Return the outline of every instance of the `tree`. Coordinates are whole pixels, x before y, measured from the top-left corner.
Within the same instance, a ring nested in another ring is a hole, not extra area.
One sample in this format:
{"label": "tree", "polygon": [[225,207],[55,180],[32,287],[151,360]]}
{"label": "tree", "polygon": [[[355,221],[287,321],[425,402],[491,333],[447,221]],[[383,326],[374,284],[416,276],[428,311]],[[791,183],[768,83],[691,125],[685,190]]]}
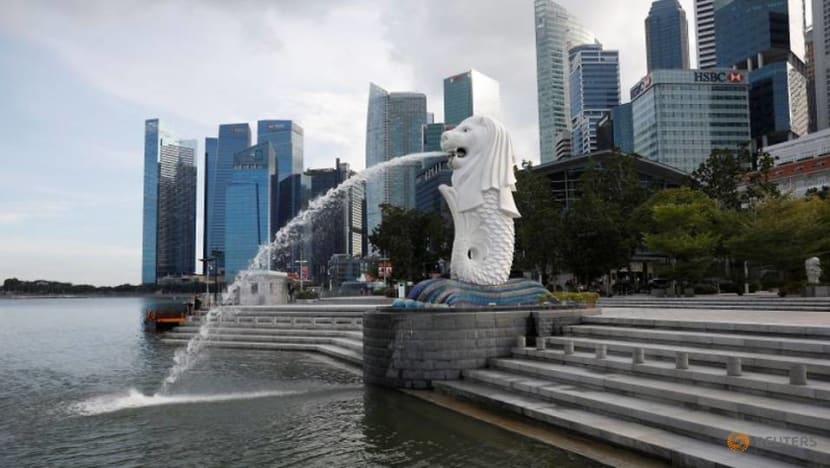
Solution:
{"label": "tree", "polygon": [[761,267],[775,268],[782,274],[784,283],[797,283],[805,278],[804,267],[805,259],[815,256],[829,258],[830,254],[830,202],[819,197],[811,197],[804,199],[771,199],[758,206],[744,219],[741,233],[727,244],[735,256],[748,260]]}
{"label": "tree", "polygon": [[710,155],[690,176],[691,187],[701,191],[719,204],[721,208],[731,210],[739,210],[766,198],[780,195],[776,185],[770,181],[770,172],[774,161],[768,153],[751,153],[747,144],[743,144],[737,150],[721,149],[714,149]]}
{"label": "tree", "polygon": [[671,258],[671,265],[665,273],[670,279],[685,281],[692,283],[702,278],[710,267],[721,240],[721,228],[722,215],[715,201],[702,192],[686,187],[675,189],[667,189],[656,194],[647,201],[641,209],[641,218],[644,222],[644,233],[643,240],[646,247],[665,254]]}
{"label": "tree", "polygon": [[627,155],[616,152],[600,166],[591,162],[580,178],[578,198],[564,215],[563,242],[565,246],[563,255],[566,263],[581,281],[587,282],[614,269],[627,266],[639,242],[639,229],[631,215],[648,196],[648,189],[641,184],[635,165],[637,155]]}
{"label": "tree", "polygon": [[417,280],[426,276],[433,268],[439,258],[449,258],[452,232],[440,215],[416,210],[409,210],[389,205],[382,205],[382,223],[373,230],[369,237],[370,242],[380,250],[381,254],[389,258],[392,264],[392,278],[397,279]]}
{"label": "tree", "polygon": [[824,200],[830,199],[830,187],[825,185],[820,188],[813,187],[807,190],[805,194],[806,197],[817,197]]}
{"label": "tree", "polygon": [[522,217],[515,220],[516,236],[514,268],[534,272],[541,277],[543,284],[547,284],[549,276],[557,272],[561,263],[560,243],[562,226],[561,221],[561,205],[554,199],[549,180],[545,176],[535,173],[530,162],[524,161],[521,170],[516,170],[516,191],[514,196],[517,207]]}

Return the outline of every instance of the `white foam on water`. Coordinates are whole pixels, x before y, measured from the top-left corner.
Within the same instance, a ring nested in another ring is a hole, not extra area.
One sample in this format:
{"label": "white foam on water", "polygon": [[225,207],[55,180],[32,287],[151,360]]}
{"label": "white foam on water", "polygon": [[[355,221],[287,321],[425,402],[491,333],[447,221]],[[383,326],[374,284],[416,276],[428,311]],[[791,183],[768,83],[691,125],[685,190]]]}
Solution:
{"label": "white foam on water", "polygon": [[164,395],[160,394],[146,395],[135,389],[129,389],[127,394],[114,394],[98,396],[72,405],[69,409],[74,413],[87,416],[116,412],[121,410],[169,405],[222,402],[226,401],[243,400],[292,395],[304,392],[299,391],[267,391],[239,392],[219,394],[198,394]]}

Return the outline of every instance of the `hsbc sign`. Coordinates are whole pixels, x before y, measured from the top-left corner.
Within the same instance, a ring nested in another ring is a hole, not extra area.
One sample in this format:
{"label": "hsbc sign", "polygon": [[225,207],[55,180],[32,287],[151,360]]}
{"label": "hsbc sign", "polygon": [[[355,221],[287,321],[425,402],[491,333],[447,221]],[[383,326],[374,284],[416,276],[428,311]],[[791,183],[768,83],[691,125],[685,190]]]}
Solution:
{"label": "hsbc sign", "polygon": [[738,83],[742,83],[744,79],[744,75],[742,73],[735,71],[731,71],[727,72],[694,72],[694,82],[719,82]]}

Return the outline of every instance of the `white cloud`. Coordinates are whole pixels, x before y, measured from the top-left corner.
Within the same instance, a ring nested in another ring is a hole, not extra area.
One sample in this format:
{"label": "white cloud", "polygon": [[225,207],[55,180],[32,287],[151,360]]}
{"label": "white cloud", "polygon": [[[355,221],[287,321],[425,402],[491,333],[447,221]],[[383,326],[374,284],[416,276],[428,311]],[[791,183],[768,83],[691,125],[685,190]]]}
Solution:
{"label": "white cloud", "polygon": [[[0,5],[0,32],[43,49],[91,86],[135,109],[147,109],[179,131],[181,137],[199,139],[216,134],[217,124],[271,118],[293,119],[305,127],[305,167],[331,167],[336,156],[360,169],[364,166],[366,108],[369,82],[376,82],[388,90],[426,92],[430,111],[442,117],[442,79],[473,67],[500,81],[505,119],[521,159],[538,160],[535,49],[532,0],[350,0],[242,0],[238,1],[78,0],[53,1],[5,0]],[[28,187],[33,183],[0,174],[3,190],[14,197],[0,203],[0,227],[24,228],[45,218],[56,219],[73,212],[107,206],[99,215],[120,226],[135,224],[140,217],[140,173],[142,165],[141,133],[143,122],[136,121],[135,139],[117,141],[103,130],[94,142],[65,142],[86,152],[79,156],[92,169],[126,168],[137,174],[127,186],[110,193],[112,183],[94,187],[70,187],[59,193],[42,193]],[[561,0],[607,47],[621,50],[623,98],[629,87],[645,73],[644,21],[651,0]],[[121,250],[119,238],[105,244],[72,244],[71,240],[54,242],[57,257],[69,255],[78,276],[94,270],[102,283],[126,272],[125,281],[137,281],[139,246]],[[21,271],[35,271],[33,265],[51,268],[51,253],[29,248],[30,258],[4,248],[2,267],[8,269],[13,255]],[[60,93],[50,95],[48,105],[93,114],[100,111],[91,99],[89,108],[79,109],[60,102]],[[691,0],[682,0],[692,34],[695,22]],[[62,275],[62,269],[48,269],[35,276]],[[101,251],[126,259],[127,263],[114,262]],[[95,195],[71,195],[74,189],[91,191]],[[44,115],[43,132],[48,133],[50,124]],[[108,232],[94,232],[97,238],[107,237]],[[41,94],[19,98],[37,100]],[[3,237],[0,244],[15,245]]]}

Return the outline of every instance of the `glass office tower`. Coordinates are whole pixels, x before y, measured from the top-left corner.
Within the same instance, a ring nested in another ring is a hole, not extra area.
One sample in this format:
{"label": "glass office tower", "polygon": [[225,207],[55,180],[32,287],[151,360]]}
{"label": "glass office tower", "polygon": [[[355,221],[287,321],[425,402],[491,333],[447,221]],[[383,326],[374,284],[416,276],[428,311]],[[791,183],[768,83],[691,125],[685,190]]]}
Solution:
{"label": "glass office tower", "polygon": [[486,115],[501,121],[502,117],[500,98],[500,85],[497,81],[475,70],[471,70],[444,79],[443,85],[444,95],[444,108],[445,124],[449,126],[455,126],[465,119],[473,115]]}
{"label": "glass office tower", "polygon": [[647,57],[647,68],[649,72],[658,69],[690,69],[689,60],[688,27],[685,12],[677,0],[657,0],[652,3],[650,11],[645,21]]}
{"label": "glass office tower", "polygon": [[215,257],[218,270],[220,275],[224,268],[226,212],[226,189],[232,174],[235,154],[251,146],[251,130],[248,123],[220,124],[215,153],[206,152],[205,207],[205,230],[206,241],[204,247],[204,257]]}
{"label": "glass office tower", "polygon": [[225,274],[226,282],[231,282],[239,271],[247,269],[251,260],[255,257],[260,247],[270,241],[269,234],[272,222],[272,206],[278,203],[277,196],[276,183],[278,176],[276,154],[271,144],[267,141],[236,153],[233,158],[231,176],[225,191]]}
{"label": "glass office tower", "polygon": [[596,43],[594,36],[566,9],[552,0],[536,0],[534,4],[535,12],[537,84],[540,142],[540,157],[542,164],[555,159],[557,138],[563,131],[570,132],[570,107],[568,51],[576,45]]}
{"label": "glass office tower", "polygon": [[[372,83],[370,89],[367,119],[366,164],[367,168],[403,155],[420,152],[423,144],[422,127],[427,124],[426,98],[425,94],[400,92],[391,93]],[[381,204],[389,204],[405,208],[415,208],[415,178],[421,166],[420,162],[387,169],[384,174],[366,181],[367,234],[381,223]]]}
{"label": "glass office tower", "polygon": [[197,148],[197,140],[180,140],[160,128],[159,119],[147,119],[145,124],[142,254],[142,284],[152,284],[166,276],[177,276],[193,274],[195,265],[196,233],[196,183],[197,175],[195,163]]}
{"label": "glass office tower", "polygon": [[806,134],[809,127],[809,112],[806,69],[804,62],[804,39],[802,2],[789,0],[714,0],[717,62],[719,67],[730,67],[746,71],[749,79],[752,123],[752,136],[755,147],[763,147]]}
{"label": "glass office tower", "polygon": [[274,208],[278,211],[278,223],[272,227],[274,231],[270,233],[271,237],[283,226],[298,214],[304,202],[301,195],[301,188],[295,176],[302,176],[304,163],[304,132],[302,127],[290,120],[259,120],[257,124],[257,143],[270,142],[276,152],[280,183],[284,183],[284,196],[280,198],[280,205]]}
{"label": "glass office tower", "polygon": [[696,31],[698,58],[698,69],[704,69],[713,68],[717,65],[715,47],[715,38],[714,9],[713,0],[695,0],[695,11]]}
{"label": "glass office tower", "polygon": [[603,50],[600,44],[587,44],[572,48],[569,52],[570,74],[571,130],[571,153],[577,155],[589,153],[597,149],[596,125],[606,112],[620,103],[620,87],[619,54],[617,50]]}
{"label": "glass office tower", "polygon": [[715,148],[734,149],[750,140],[750,125],[747,76],[745,72],[727,69],[704,70],[657,70],[648,75],[632,88],[632,111],[634,138],[634,150],[643,157],[674,167],[688,173],[696,170]]}

